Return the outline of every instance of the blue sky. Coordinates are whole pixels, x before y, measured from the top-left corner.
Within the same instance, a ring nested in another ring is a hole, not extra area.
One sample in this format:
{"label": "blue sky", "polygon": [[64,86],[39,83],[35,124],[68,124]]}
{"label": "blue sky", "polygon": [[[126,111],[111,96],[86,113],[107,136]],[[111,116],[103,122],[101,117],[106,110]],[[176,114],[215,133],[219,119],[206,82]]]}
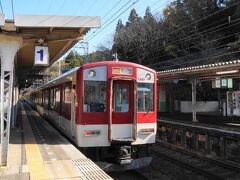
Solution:
{"label": "blue sky", "polygon": [[[127,20],[131,9],[134,8],[136,9],[139,16],[143,16],[148,5],[151,9],[151,12],[154,14],[161,12],[164,7],[172,0],[115,0],[13,0],[14,14],[25,14],[46,15],[85,16],[100,16],[102,25],[104,25],[99,29],[93,29],[84,37],[84,41],[88,40],[89,48],[89,52],[96,50],[97,46],[101,44],[105,46],[111,46],[113,36],[118,19],[121,19],[125,24]],[[13,19],[13,14],[11,0],[1,0],[2,4],[3,13],[6,15],[8,19]],[[109,25],[108,24],[114,19],[118,16],[130,6],[132,7],[124,13],[118,18]],[[120,8],[121,10],[114,16],[113,16]],[[133,6],[132,4],[137,1]],[[115,9],[113,7],[116,5]],[[104,28],[103,31],[101,28]]]}

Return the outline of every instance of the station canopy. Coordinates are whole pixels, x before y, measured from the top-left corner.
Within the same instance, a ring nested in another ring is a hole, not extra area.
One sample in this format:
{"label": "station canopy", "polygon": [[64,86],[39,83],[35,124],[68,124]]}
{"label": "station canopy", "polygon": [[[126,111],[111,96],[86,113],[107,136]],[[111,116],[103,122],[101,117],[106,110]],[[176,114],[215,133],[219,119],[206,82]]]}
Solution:
{"label": "station canopy", "polygon": [[22,75],[27,73],[29,76],[29,72],[37,72],[47,67],[37,66],[33,66],[34,62],[34,52],[35,46],[40,45],[48,47],[49,55],[49,64],[51,64],[57,60],[76,44],[91,28],[96,28],[100,27],[100,17],[96,16],[60,16],[38,15],[15,15],[14,20],[5,20],[5,14],[0,14],[0,27],[1,34],[12,36],[19,36],[23,38],[23,44],[22,48],[18,51],[16,59],[16,70]]}
{"label": "station canopy", "polygon": [[217,78],[239,78],[240,76],[240,60],[231,60],[233,61],[222,62],[210,64],[196,66],[188,67],[184,67],[176,69],[173,69],[162,71],[157,72],[158,76],[158,82],[162,83],[166,82],[173,82],[176,80],[188,80],[193,78],[194,77],[198,78],[200,80],[213,80]]}

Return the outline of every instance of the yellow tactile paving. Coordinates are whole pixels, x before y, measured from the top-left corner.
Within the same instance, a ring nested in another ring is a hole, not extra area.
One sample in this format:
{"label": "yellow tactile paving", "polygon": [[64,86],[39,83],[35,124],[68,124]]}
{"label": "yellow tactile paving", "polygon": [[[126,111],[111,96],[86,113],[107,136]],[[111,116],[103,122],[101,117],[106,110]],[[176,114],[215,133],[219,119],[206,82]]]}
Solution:
{"label": "yellow tactile paving", "polygon": [[28,161],[30,176],[31,180],[37,180],[48,179],[46,172],[46,170],[37,144],[36,143],[32,130],[28,122],[27,116],[23,106],[21,104],[22,111],[23,125],[25,134],[24,138],[26,151],[27,163]]}

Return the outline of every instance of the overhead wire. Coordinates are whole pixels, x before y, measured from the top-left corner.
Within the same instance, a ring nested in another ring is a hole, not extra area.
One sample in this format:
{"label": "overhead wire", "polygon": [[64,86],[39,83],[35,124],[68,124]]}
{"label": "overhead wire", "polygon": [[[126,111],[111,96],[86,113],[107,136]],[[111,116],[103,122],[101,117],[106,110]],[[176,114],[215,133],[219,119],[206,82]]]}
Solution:
{"label": "overhead wire", "polygon": [[[92,19],[86,22],[82,26],[86,25],[88,23],[94,21],[95,19],[99,18],[97,15],[95,18],[92,18]],[[64,23],[63,26],[66,25],[74,21],[74,20],[77,19],[78,17],[76,17],[67,22]],[[116,6],[116,4],[114,6]],[[119,1],[122,1],[122,0]],[[111,10],[113,9],[113,8]],[[118,3],[117,4],[118,4]],[[106,14],[105,14],[106,15]]]}
{"label": "overhead wire", "polygon": [[[189,40],[190,37],[195,36],[198,34],[202,35],[200,36],[205,36],[213,33],[219,31],[230,28],[239,24],[240,24],[240,22],[236,22],[240,20],[240,18],[236,18],[238,19],[232,20],[232,21],[227,23],[223,23],[210,29],[206,29],[205,31],[199,32],[196,33],[189,36],[183,39],[188,40]],[[194,53],[188,54],[188,55],[175,58],[173,58],[169,60],[156,63],[149,65],[150,67],[152,66],[156,67],[155,66],[172,62],[173,61],[177,61],[175,60],[181,59],[188,56],[193,56],[194,54],[198,54],[211,50],[215,50],[224,47],[226,47],[226,44],[222,45],[212,48],[202,51]],[[236,32],[234,33],[220,38],[214,39],[208,42],[202,43],[201,45],[212,43],[215,41],[222,40],[231,37],[235,36],[240,32]],[[159,58],[167,56],[168,55],[162,55],[160,56],[155,57],[151,58],[148,58],[147,61],[148,62],[153,59],[159,59]],[[174,51],[174,53],[180,52],[185,50],[189,50],[189,48],[184,48],[186,49],[181,49],[177,51]],[[179,40],[174,42],[179,42],[174,44],[177,45],[178,43],[182,43],[181,44],[185,41]],[[231,23],[235,23],[227,27],[225,25],[229,24]],[[164,49],[162,45],[161,48],[156,49],[159,50]],[[213,23],[206,26],[206,27],[209,26],[216,23]],[[225,27],[220,28],[218,27],[224,26],[225,26]],[[199,29],[204,29],[205,27],[203,27]],[[201,33],[206,32],[208,33],[203,34]],[[151,53],[158,52],[156,51],[155,51]],[[209,30],[214,30],[212,31]],[[171,44],[173,43],[172,41]]]}
{"label": "overhead wire", "polygon": [[[213,33],[215,33],[222,30],[227,29],[239,24],[240,22],[235,23],[237,21],[239,21],[240,19],[240,18],[238,18],[230,22],[222,24],[209,29],[207,29],[201,32],[197,32],[191,35],[187,36],[184,38],[180,40],[172,41],[174,42],[169,41],[168,41],[164,44],[167,44],[169,42],[172,44],[170,45],[176,45],[180,44],[180,45],[187,42],[192,38],[193,38],[198,35],[203,36],[209,35]],[[155,48],[151,48],[151,54],[165,49],[166,45],[162,45],[159,47]],[[145,62],[148,62],[155,58],[159,58],[167,56],[168,55],[161,55],[163,56],[159,56],[146,59]],[[181,51],[188,50],[188,48],[184,48],[186,49],[181,49],[177,51],[174,51],[174,53],[180,52]],[[230,25],[230,26],[219,28],[222,26],[228,25],[226,24],[232,24]],[[200,30],[205,28],[205,27],[205,26],[199,29]],[[208,26],[212,25],[210,24],[211,25],[206,25]],[[211,23],[214,24],[216,23]],[[230,23],[234,23],[234,24],[233,24]],[[121,55],[120,53],[119,55]],[[217,30],[214,30],[215,29]],[[208,32],[209,31],[211,32]]]}
{"label": "overhead wire", "polygon": [[[164,1],[160,1],[165,3],[162,4],[158,7],[152,11],[151,10],[152,15],[155,11],[159,10],[160,7],[164,7],[165,6],[173,1],[175,0],[169,0],[165,2]],[[148,7],[152,8],[157,5],[158,2],[159,4],[159,0],[157,1]],[[139,13],[140,17],[142,13],[143,14],[147,11],[145,10]]]}
{"label": "overhead wire", "polygon": [[164,66],[164,69],[168,69],[169,67],[180,66],[185,64],[194,63],[207,59],[208,60],[208,64],[210,60],[208,59],[218,58],[226,55],[235,54],[240,52],[240,50],[237,50],[237,51],[226,53],[219,55],[213,56],[209,56],[205,58],[197,59],[194,60],[189,62],[190,61],[183,62],[176,65],[174,65]]}
{"label": "overhead wire", "polygon": [[87,41],[89,41],[93,39],[95,37],[105,29],[107,28],[105,27],[107,27],[112,23],[123,14],[128,10],[135,4],[140,0],[135,0],[137,1],[133,2],[133,4],[132,4],[126,9],[115,18],[103,28],[99,31],[92,37]]}
{"label": "overhead wire", "polygon": [[[217,49],[226,47],[226,46],[229,42],[226,44],[222,44],[218,46],[211,48],[206,49],[201,51],[189,54],[185,56],[175,57],[177,58],[172,58],[168,60],[155,63],[148,65],[151,67],[160,66],[158,65],[169,63],[176,61],[180,59],[183,59],[189,56],[193,56],[199,54],[201,55],[204,51],[205,52],[214,50],[218,50]],[[240,32],[236,32],[234,33],[220,38],[214,39],[210,41],[203,43],[200,45],[204,45],[215,42],[216,41],[221,40],[232,37],[236,35]],[[164,57],[168,55],[160,55],[162,56],[152,57],[154,58],[149,58],[148,61],[152,60],[153,59],[161,59],[159,58]],[[188,50],[188,48],[184,49],[182,49],[178,51],[175,51],[175,53],[186,50]]]}
{"label": "overhead wire", "polygon": [[116,6],[123,0],[119,0],[108,12],[101,18],[104,19]]}
{"label": "overhead wire", "polygon": [[[201,51],[189,54],[188,55],[174,58],[164,61],[151,64],[150,66],[154,66],[163,64],[170,63],[179,59],[181,59],[185,58],[189,56],[194,56],[192,55],[200,54],[204,52],[215,50],[216,50],[220,48],[227,47],[225,46],[229,43],[225,44],[222,44],[218,46],[211,48],[206,49]],[[202,45],[204,45],[212,43],[216,41],[221,40],[234,36],[239,33],[240,33],[240,31],[238,32],[237,32],[233,34],[221,37],[222,38],[218,38],[201,44]],[[152,58],[149,59],[158,59],[162,57],[167,56],[165,55],[161,56],[159,56]],[[187,50],[185,49],[180,49],[182,50],[178,50],[180,51]],[[178,52],[177,50],[176,52]]]}
{"label": "overhead wire", "polygon": [[[147,45],[163,38],[169,35],[184,29],[196,23],[201,21],[214,15],[226,10],[227,9],[232,7],[238,4],[240,4],[240,2],[235,2],[237,3],[234,3],[229,6],[228,7],[215,12],[209,15],[199,19],[188,24],[182,27],[172,31],[169,33],[163,35],[158,38],[148,42],[141,44],[140,46],[145,45]],[[139,45],[127,51],[130,52],[137,49],[139,47]]]}
{"label": "overhead wire", "polygon": [[[110,17],[104,22],[102,26],[103,26],[109,21],[118,13],[128,4],[132,1],[130,0],[128,1],[122,6],[120,7],[122,8],[120,8]],[[87,40],[93,36],[99,29],[98,29],[95,31],[86,38],[86,40]]]}
{"label": "overhead wire", "polygon": [[[117,8],[117,5],[123,0],[119,0],[110,10],[106,13],[105,14],[103,17],[103,20],[116,6]],[[97,17],[95,18],[94,18],[91,20],[85,23],[85,24],[90,22],[96,19],[97,18],[99,18]],[[76,48],[78,47],[73,47]],[[69,23],[68,21],[67,23]]]}
{"label": "overhead wire", "polygon": [[[92,33],[92,34],[88,36],[86,40],[89,40],[87,39],[91,38],[91,35],[92,37],[95,32],[96,34],[97,29],[96,31]],[[159,1],[157,1],[151,5],[150,8],[157,4]],[[169,1],[164,4],[167,4],[173,0],[167,0]],[[119,12],[119,11],[115,13],[112,17]],[[141,12],[144,13],[146,11]],[[105,21],[104,25],[106,23]],[[136,4],[135,2],[134,4]]]}
{"label": "overhead wire", "polygon": [[94,0],[92,0],[92,2],[88,9],[85,10],[83,14],[85,14],[92,8],[93,8],[96,3],[96,1]]}
{"label": "overhead wire", "polygon": [[[210,29],[208,29],[202,32],[198,32],[194,34],[188,36],[183,39],[172,42],[171,41],[167,41],[166,43],[167,45],[167,42],[170,42],[172,46],[173,45],[184,44],[182,43],[187,42],[192,38],[197,35],[204,36],[217,32],[222,30],[227,29],[233,26],[240,24],[240,22],[238,22],[233,24],[232,24],[229,26],[221,28],[218,27],[220,27],[231,23],[225,23],[221,25],[214,27]],[[151,49],[151,51],[156,52],[161,51],[159,50],[164,50],[165,46],[165,45],[163,45],[154,49]],[[240,18],[238,18],[232,21],[230,22],[232,23],[240,20]],[[209,32],[207,33],[203,33],[206,32],[210,30],[213,30],[211,29],[217,29],[214,31]],[[160,56],[163,57],[168,55],[163,55],[165,56]],[[148,59],[147,61],[151,59],[153,58]],[[181,51],[184,50],[183,48]]]}

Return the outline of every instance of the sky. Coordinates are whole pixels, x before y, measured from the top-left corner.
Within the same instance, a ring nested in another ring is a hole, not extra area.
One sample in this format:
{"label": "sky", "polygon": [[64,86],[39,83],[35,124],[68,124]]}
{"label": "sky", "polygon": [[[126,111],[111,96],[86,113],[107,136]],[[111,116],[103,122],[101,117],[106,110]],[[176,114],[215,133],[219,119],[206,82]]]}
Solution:
{"label": "sky", "polygon": [[[135,8],[139,16],[144,16],[147,6],[149,6],[153,14],[160,14],[163,9],[171,0],[0,0],[2,7],[2,11],[6,16],[7,19],[13,19],[14,14],[47,15],[53,15],[76,16],[101,16],[101,28],[91,29],[84,37],[83,41],[88,43],[88,48],[89,52],[95,51],[99,45],[103,45],[107,47],[111,47],[114,33],[116,26],[118,20],[121,19],[125,25],[126,21],[127,22],[131,9]],[[12,3],[13,1],[13,9],[12,7]]]}

